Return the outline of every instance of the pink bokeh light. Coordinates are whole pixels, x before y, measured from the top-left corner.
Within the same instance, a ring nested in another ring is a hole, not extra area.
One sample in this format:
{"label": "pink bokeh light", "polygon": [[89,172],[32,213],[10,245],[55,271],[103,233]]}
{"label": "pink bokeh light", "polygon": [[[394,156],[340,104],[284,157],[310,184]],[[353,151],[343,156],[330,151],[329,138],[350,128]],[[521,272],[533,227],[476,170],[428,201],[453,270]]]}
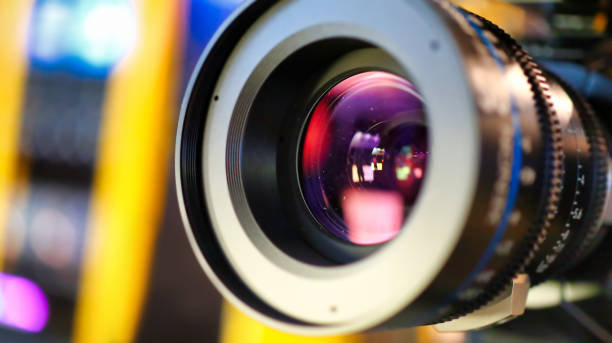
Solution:
{"label": "pink bokeh light", "polygon": [[404,220],[404,201],[402,196],[399,192],[389,191],[358,189],[349,189],[344,192],[343,214],[348,230],[348,239],[355,244],[368,245],[382,243],[395,237],[400,230]]}
{"label": "pink bokeh light", "polygon": [[40,287],[33,282],[24,278],[3,273],[0,273],[0,324],[20,330],[30,332],[39,332],[44,328],[47,322],[49,313],[49,307],[47,299]]}

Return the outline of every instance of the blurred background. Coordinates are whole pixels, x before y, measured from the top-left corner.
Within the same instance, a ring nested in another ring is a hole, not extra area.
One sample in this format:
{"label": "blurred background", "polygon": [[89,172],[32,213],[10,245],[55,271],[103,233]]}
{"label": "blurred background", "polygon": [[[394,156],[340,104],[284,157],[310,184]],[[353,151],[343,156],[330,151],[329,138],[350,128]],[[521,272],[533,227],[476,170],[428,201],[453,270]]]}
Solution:
{"label": "blurred background", "polygon": [[[526,342],[526,336],[514,331],[487,330],[471,334],[438,335],[429,328],[312,340],[282,334],[263,327],[223,303],[200,269],[184,235],[174,191],[172,160],[175,130],[181,97],[191,72],[203,48],[221,22],[243,1],[235,0],[0,0],[0,342],[168,342],[311,342]],[[600,108],[607,107],[612,96],[612,25],[612,0],[546,1],[507,1],[467,0],[455,2],[492,20],[520,39],[532,55],[554,70],[560,70]],[[575,327],[557,328],[551,341],[585,342],[593,337],[577,323]]]}

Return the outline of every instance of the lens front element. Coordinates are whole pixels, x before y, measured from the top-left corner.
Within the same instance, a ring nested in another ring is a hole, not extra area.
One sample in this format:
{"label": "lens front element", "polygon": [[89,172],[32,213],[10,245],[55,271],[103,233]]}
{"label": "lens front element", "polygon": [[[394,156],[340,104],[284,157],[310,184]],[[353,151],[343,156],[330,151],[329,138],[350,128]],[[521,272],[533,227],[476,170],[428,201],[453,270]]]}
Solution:
{"label": "lens front element", "polygon": [[398,234],[416,201],[425,175],[429,149],[423,102],[414,85],[402,78],[391,73],[375,71],[357,74],[338,83],[326,92],[316,105],[304,132],[301,154],[301,186],[306,203],[316,220],[329,232],[340,239],[359,245],[373,245],[389,241]]}

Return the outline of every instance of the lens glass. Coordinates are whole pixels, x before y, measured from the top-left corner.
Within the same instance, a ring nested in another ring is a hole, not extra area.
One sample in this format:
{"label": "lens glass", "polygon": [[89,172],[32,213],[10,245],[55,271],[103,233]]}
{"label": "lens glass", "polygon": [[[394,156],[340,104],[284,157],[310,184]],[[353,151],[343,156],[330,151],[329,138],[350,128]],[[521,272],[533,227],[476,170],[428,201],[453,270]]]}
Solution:
{"label": "lens glass", "polygon": [[312,214],[325,229],[340,239],[359,245],[372,245],[389,241],[397,235],[410,213],[418,196],[425,175],[429,150],[427,129],[422,98],[410,82],[391,73],[375,71],[357,74],[338,83],[324,94],[313,110],[306,128],[301,149],[301,187],[306,202]]}

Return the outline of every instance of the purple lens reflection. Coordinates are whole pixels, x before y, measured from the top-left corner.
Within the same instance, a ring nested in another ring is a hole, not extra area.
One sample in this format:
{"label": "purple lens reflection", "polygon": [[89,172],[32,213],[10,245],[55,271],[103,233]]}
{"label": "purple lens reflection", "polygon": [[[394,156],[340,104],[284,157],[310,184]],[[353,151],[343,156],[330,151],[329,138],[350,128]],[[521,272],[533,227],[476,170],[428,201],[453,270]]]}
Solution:
{"label": "purple lens reflection", "polygon": [[427,130],[422,99],[413,85],[405,79],[386,72],[365,72],[347,78],[328,91],[315,107],[305,132],[301,158],[301,181],[303,193],[308,206],[315,217],[327,230],[339,238],[358,245],[372,245],[389,241],[397,235],[414,206],[424,178],[429,150]]}

